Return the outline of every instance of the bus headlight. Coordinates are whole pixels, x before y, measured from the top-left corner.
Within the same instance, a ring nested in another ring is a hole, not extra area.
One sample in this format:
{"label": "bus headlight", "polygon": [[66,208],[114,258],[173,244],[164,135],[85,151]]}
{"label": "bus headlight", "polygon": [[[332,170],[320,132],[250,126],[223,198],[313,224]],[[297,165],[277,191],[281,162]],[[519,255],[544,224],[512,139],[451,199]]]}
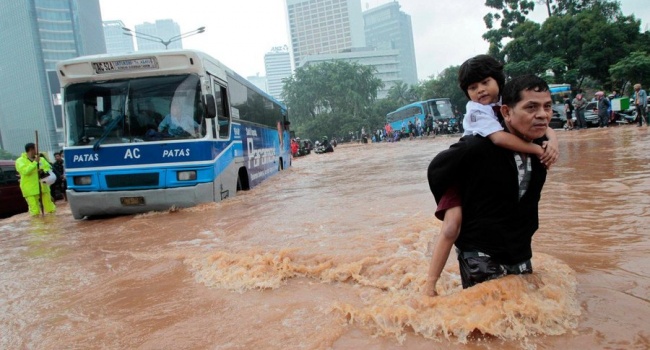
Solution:
{"label": "bus headlight", "polygon": [[92,183],[91,176],[74,176],[74,180],[73,181],[75,185],[80,186],[90,185]]}
{"label": "bus headlight", "polygon": [[177,180],[180,181],[191,181],[196,180],[197,177],[196,170],[192,170],[190,171],[181,171],[177,172]]}

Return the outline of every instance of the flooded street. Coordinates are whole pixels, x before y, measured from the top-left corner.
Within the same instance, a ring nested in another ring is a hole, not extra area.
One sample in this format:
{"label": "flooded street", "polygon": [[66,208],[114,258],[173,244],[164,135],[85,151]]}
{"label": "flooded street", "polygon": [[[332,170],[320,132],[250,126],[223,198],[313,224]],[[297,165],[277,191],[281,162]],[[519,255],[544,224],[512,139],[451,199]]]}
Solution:
{"label": "flooded street", "polygon": [[649,349],[650,338],[650,129],[629,126],[558,133],[562,157],[548,175],[540,207],[540,227],[533,239],[534,275],[510,276],[462,290],[453,252],[439,283],[440,298],[422,296],[429,259],[426,248],[441,227],[434,215],[435,204],[426,180],[426,169],[433,156],[457,140],[449,137],[366,145],[340,145],[333,153],[295,158],[292,167],[255,188],[223,202],[170,212],[74,221],[66,204],[59,202],[56,216],[31,219],[25,213],[0,221],[0,349],[503,349]]}

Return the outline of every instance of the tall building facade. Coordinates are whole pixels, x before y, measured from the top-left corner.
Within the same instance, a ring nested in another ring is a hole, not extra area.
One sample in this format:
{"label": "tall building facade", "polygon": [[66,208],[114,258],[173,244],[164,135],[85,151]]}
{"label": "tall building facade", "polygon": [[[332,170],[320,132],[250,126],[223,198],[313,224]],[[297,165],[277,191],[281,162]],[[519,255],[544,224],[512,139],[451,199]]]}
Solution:
{"label": "tall building facade", "polygon": [[111,21],[104,21],[103,26],[104,36],[106,44],[106,52],[110,54],[116,54],[134,52],[134,46],[133,37],[128,35],[124,35],[125,32],[122,28],[126,27],[123,22],[119,20],[115,20]]}
{"label": "tall building facade", "polygon": [[63,144],[63,129],[59,83],[55,70],[57,61],[85,55],[106,53],[99,0],[21,0],[19,1],[0,1],[0,22],[2,26],[0,33],[0,83],[0,147],[16,155],[24,151],[24,144],[35,141],[35,131],[38,131],[40,149],[47,152],[60,150]]}
{"label": "tall building facade", "polygon": [[361,2],[357,0],[286,0],[287,6],[287,14],[294,66],[299,68],[304,57],[313,55],[338,53],[351,48],[365,46],[363,17],[361,11]]}
{"label": "tall building facade", "polygon": [[367,46],[380,50],[398,50],[399,74],[401,81],[410,85],[414,85],[418,83],[413,34],[411,20],[410,16],[400,10],[400,4],[395,1],[367,10],[363,12],[365,35]]}
{"label": "tall building facade", "polygon": [[[170,43],[166,47],[162,42],[178,36],[181,34],[179,25],[171,19],[166,19],[162,20],[157,20],[153,23],[146,22],[135,26],[135,31],[144,34],[136,37],[137,47],[137,51],[145,51],[171,49],[182,49],[182,41],[178,40]],[[152,36],[162,39],[158,41],[154,38],[149,38],[153,40],[142,39],[147,36]]]}
{"label": "tall building facade", "polygon": [[282,101],[283,80],[291,77],[292,72],[290,55],[288,47],[286,46],[272,48],[270,52],[266,53],[264,57],[267,85],[268,83],[268,93],[278,100]]}

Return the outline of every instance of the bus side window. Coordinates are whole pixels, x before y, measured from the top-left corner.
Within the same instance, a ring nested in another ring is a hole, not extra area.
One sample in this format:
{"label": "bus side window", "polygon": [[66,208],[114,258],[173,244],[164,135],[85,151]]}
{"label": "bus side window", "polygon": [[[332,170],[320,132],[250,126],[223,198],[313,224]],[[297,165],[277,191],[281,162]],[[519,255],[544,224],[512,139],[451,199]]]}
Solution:
{"label": "bus side window", "polygon": [[215,91],[215,100],[217,111],[217,122],[218,132],[219,138],[228,138],[230,129],[230,117],[229,113],[227,91],[225,87],[215,83],[215,87],[220,87],[218,92]]}

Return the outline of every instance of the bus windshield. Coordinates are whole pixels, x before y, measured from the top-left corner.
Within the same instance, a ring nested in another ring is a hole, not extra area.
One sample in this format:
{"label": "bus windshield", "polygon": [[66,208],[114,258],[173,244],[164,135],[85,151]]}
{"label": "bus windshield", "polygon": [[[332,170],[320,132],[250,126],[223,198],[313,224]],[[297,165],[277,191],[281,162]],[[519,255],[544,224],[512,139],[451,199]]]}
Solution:
{"label": "bus windshield", "polygon": [[431,112],[434,119],[448,119],[454,117],[451,102],[447,99],[436,99],[434,100],[427,100],[428,107]]}
{"label": "bus windshield", "polygon": [[64,94],[66,123],[68,146],[79,146],[92,145],[96,147],[105,144],[126,143],[152,141],[166,139],[182,139],[199,138],[205,136],[205,112],[200,101],[201,93],[199,78],[195,75],[174,75],[74,84],[65,88]]}

